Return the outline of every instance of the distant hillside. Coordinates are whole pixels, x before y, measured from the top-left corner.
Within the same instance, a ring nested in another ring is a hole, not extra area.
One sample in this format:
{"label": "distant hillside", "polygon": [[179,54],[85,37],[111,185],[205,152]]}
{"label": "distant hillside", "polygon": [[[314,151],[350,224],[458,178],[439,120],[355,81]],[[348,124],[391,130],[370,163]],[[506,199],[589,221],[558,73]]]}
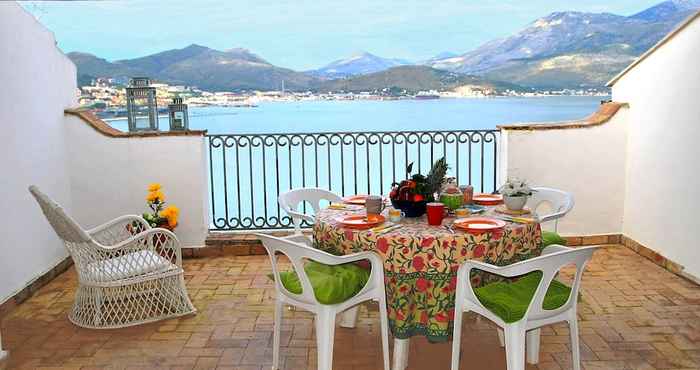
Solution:
{"label": "distant hillside", "polygon": [[335,61],[319,69],[307,72],[309,74],[316,77],[331,79],[344,78],[356,75],[367,74],[382,71],[393,67],[412,64],[405,60],[384,58],[365,52],[361,52],[348,58]]}
{"label": "distant hillside", "polygon": [[633,60],[661,39],[680,22],[700,8],[700,0],[674,0],[664,2],[629,17],[603,13],[557,12],[537,20],[513,36],[488,42],[474,50],[460,55],[432,61],[427,64],[433,67],[461,73],[475,74],[537,88],[557,88],[600,87]]}
{"label": "distant hillside", "polygon": [[310,87],[315,79],[302,73],[274,66],[258,56],[244,49],[235,49],[220,51],[197,45],[191,45],[185,48],[167,51],[139,58],[112,62],[84,53],[68,53],[69,58],[78,66],[79,81],[97,77],[125,77],[141,75],[172,83],[190,85],[212,91],[223,90],[227,91],[250,90],[280,90],[284,84],[285,88],[302,90]]}
{"label": "distant hillside", "polygon": [[420,91],[437,90],[441,91],[452,90],[459,87],[468,86],[484,89],[493,93],[505,91],[506,89],[521,90],[518,85],[488,81],[482,78],[455,73],[423,66],[398,66],[384,71],[343,79],[324,81],[316,89],[323,92],[336,92],[340,91],[351,92],[370,92],[384,89],[395,90],[404,90],[410,93],[416,93]]}

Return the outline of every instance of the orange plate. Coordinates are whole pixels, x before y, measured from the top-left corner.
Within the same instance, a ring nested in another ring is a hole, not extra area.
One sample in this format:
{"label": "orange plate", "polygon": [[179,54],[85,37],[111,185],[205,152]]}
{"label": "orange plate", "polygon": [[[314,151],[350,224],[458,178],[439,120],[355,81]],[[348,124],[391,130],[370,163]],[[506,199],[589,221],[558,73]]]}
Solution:
{"label": "orange plate", "polygon": [[385,216],[379,215],[369,214],[371,215],[350,215],[345,217],[340,220],[340,223],[344,226],[349,228],[364,229],[374,227],[384,222],[385,222]]}
{"label": "orange plate", "polygon": [[477,194],[472,198],[474,203],[481,205],[487,206],[491,206],[498,205],[503,203],[503,199],[502,195],[498,194]]}
{"label": "orange plate", "polygon": [[459,219],[454,221],[454,227],[472,233],[479,233],[488,232],[496,230],[503,228],[506,224],[504,221],[497,219],[486,217],[471,217]]}
{"label": "orange plate", "polygon": [[366,202],[367,195],[354,195],[352,196],[348,196],[344,198],[343,199],[344,203],[349,204],[359,205],[363,205],[364,206]]}

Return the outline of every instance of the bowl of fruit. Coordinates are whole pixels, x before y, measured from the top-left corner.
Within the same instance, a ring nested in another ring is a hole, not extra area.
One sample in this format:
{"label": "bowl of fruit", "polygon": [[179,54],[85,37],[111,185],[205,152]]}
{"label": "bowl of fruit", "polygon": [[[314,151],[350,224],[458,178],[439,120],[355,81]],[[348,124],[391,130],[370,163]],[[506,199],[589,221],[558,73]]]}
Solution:
{"label": "bowl of fruit", "polygon": [[427,203],[435,201],[435,194],[439,189],[444,179],[447,168],[446,160],[443,158],[434,163],[427,177],[420,174],[411,175],[413,163],[409,164],[406,170],[409,179],[400,182],[392,184],[392,189],[390,193],[390,199],[393,207],[404,212],[406,217],[419,217],[425,214]]}

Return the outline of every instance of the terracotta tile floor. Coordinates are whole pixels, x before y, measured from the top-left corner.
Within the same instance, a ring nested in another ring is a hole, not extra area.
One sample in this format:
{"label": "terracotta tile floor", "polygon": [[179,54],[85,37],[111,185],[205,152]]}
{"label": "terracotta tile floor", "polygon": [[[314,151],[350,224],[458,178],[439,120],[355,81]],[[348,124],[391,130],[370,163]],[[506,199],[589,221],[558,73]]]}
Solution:
{"label": "terracotta tile floor", "polygon": [[[270,270],[266,256],[230,257],[185,259],[189,292],[199,310],[197,315],[127,329],[100,331],[77,328],[65,319],[77,284],[74,270],[64,273],[7,315],[2,322],[3,339],[11,358],[5,365],[9,368],[116,369],[269,369],[271,356],[272,307],[270,298],[273,287],[265,275]],[[612,246],[598,252],[583,278],[583,300],[579,307],[583,366],[587,369],[687,369],[700,367],[700,287],[673,275],[623,247]],[[336,329],[334,369],[381,369],[381,354],[375,306],[364,309],[357,329]],[[477,322],[473,316],[467,316],[462,345],[462,369],[505,369],[504,351],[498,346],[496,332],[485,320]],[[310,314],[298,311],[287,311],[283,330],[283,364],[285,369],[315,369],[315,345]],[[540,364],[530,369],[550,369],[571,368],[567,326],[557,325],[543,330]],[[412,341],[409,369],[449,369],[450,344],[431,344],[418,339]]]}

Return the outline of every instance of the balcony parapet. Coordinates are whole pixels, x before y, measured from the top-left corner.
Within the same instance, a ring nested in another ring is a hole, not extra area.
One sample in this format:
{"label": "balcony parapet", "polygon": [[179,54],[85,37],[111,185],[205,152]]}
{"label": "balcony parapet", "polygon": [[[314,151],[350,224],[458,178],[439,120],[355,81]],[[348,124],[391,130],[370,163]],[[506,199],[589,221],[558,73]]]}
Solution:
{"label": "balcony parapet", "polygon": [[205,130],[171,131],[130,132],[125,132],[114,128],[88,110],[77,108],[63,110],[65,114],[75,116],[79,118],[98,132],[108,137],[119,138],[133,138],[156,137],[185,136],[203,136],[208,132]]}
{"label": "balcony parapet", "polygon": [[622,107],[629,107],[628,103],[609,102],[601,104],[598,110],[589,116],[581,120],[543,123],[521,123],[502,125],[498,125],[497,128],[501,130],[525,130],[529,131],[538,130],[551,130],[572,129],[585,128],[602,125],[609,121]]}

